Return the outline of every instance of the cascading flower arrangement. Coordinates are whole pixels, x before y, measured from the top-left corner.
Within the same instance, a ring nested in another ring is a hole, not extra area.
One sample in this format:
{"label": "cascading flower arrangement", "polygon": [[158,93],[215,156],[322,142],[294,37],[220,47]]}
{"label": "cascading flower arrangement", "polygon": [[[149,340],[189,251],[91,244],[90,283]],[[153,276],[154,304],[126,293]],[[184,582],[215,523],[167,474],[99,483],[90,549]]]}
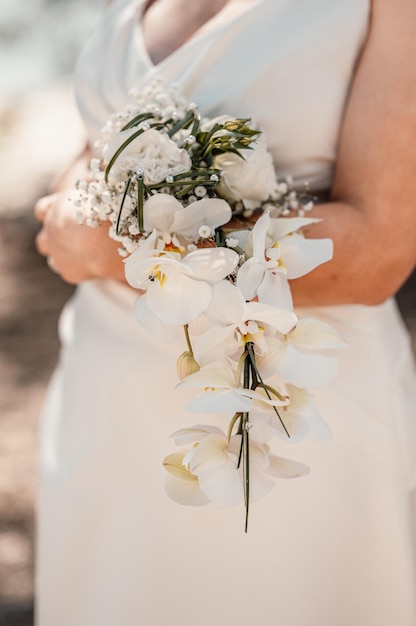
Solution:
{"label": "cascading flower arrangement", "polygon": [[[141,90],[132,90],[129,105],[109,118],[95,146],[99,157],[91,161],[90,180],[78,182],[77,214],[80,221],[92,227],[109,221],[109,235],[120,243],[120,254],[125,256],[125,276],[130,285],[140,291],[133,312],[139,323],[161,341],[176,341],[183,329],[187,348],[178,358],[179,387],[200,390],[187,408],[198,413],[224,413],[230,416],[225,430],[206,424],[178,430],[172,436],[177,446],[189,446],[163,459],[167,474],[166,489],[169,496],[180,504],[199,506],[210,502],[223,508],[244,503],[246,532],[250,502],[265,495],[274,486],[274,479],[301,476],[309,472],[305,465],[273,454],[268,443],[275,436],[292,443],[306,436],[321,440],[330,436],[329,428],[314,408],[311,389],[328,385],[336,371],[337,359],[333,351],[345,345],[334,329],[322,322],[308,318],[299,319],[294,312],[289,283],[332,258],[332,240],[305,238],[301,229],[318,220],[304,216],[313,206],[306,188],[297,193],[289,180],[278,181],[263,134],[247,119],[235,119],[227,116],[202,120],[196,105],[188,103],[177,90],[157,80]],[[242,227],[230,232],[226,225],[234,217]],[[258,219],[248,228],[253,211]]]}

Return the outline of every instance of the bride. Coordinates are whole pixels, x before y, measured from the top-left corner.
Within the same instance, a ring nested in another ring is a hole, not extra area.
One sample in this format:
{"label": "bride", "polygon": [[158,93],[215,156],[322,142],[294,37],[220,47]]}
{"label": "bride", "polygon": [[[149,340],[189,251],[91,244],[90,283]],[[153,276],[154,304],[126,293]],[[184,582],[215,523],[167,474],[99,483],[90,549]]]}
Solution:
{"label": "bride", "polygon": [[290,452],[311,468],[311,474],[294,482],[278,482],[272,494],[253,505],[248,536],[241,531],[241,509],[187,508],[174,503],[165,496],[160,458],[172,450],[168,435],[193,416],[184,415],[174,392],[177,346],[158,343],[134,321],[131,310],[135,294],[125,283],[123,265],[105,228],[90,229],[77,223],[67,192],[85,172],[90,149],[70,169],[56,192],[38,201],[35,213],[43,225],[36,242],[52,270],[79,287],[61,317],[62,356],[48,393],[41,430],[41,466],[38,531],[37,626],[226,626],[247,626],[257,622],[269,626],[416,626],[416,559],[414,538],[416,506],[416,382],[409,341],[392,297],[414,267],[416,256],[416,176],[416,80],[416,6],[413,0],[204,0],[117,0],[108,10],[80,57],[74,81],[79,105],[92,142],[111,113],[124,107],[130,87],[144,85],[157,75],[177,84],[188,99],[197,102],[203,115],[252,116],[265,133],[278,173],[291,174],[297,183],[308,180],[313,192],[328,199],[314,208],[314,215],[323,218],[306,235],[333,238],[335,258],[291,285],[298,314],[326,320],[341,333],[349,347],[340,354],[340,373],[330,389],[318,393],[317,406],[332,428],[333,438],[327,443],[303,441]]}

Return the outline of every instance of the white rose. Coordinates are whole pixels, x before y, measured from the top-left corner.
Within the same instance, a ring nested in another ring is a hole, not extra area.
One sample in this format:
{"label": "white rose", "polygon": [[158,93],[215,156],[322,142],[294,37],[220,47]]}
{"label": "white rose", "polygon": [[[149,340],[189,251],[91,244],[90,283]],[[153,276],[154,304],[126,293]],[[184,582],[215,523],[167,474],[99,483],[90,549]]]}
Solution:
{"label": "white rose", "polygon": [[[169,137],[153,129],[145,131],[130,143],[119,156],[112,167],[110,175],[112,181],[126,178],[127,174],[140,168],[144,170],[144,180],[146,184],[152,184],[159,183],[165,180],[167,175],[173,175],[185,172],[191,169],[192,163],[187,151],[178,147]],[[136,127],[116,134],[109,142],[103,152],[104,159],[107,164],[124,142],[136,132]]]}
{"label": "white rose", "polygon": [[259,138],[251,150],[241,150],[242,158],[233,153],[224,153],[214,158],[213,167],[224,171],[219,184],[216,188],[217,193],[229,201],[242,201],[247,208],[256,208],[261,202],[266,200],[277,192],[277,185],[274,167],[271,155],[267,150],[265,141]]}

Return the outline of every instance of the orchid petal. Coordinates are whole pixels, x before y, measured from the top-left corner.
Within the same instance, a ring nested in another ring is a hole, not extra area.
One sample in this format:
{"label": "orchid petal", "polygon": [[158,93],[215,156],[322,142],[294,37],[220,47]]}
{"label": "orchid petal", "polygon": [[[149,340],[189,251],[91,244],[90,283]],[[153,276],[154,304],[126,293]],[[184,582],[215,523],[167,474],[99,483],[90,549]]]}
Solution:
{"label": "orchid petal", "polygon": [[268,235],[273,241],[277,241],[290,234],[294,234],[302,228],[309,225],[321,222],[323,220],[319,218],[307,218],[291,217],[287,218],[280,217],[270,219],[270,225],[268,231]]}
{"label": "orchid petal", "polygon": [[217,427],[213,426],[205,425],[196,425],[189,428],[184,428],[177,431],[171,435],[175,442],[177,446],[185,445],[191,443],[199,442],[203,438],[209,435],[214,434],[224,436],[223,431]]}
{"label": "orchid petal", "polygon": [[251,257],[253,252],[252,237],[252,231],[246,229],[246,230],[233,231],[228,233],[228,237],[238,240],[238,246],[243,250],[244,250],[248,257]]}
{"label": "orchid petal", "polygon": [[257,290],[263,279],[266,271],[266,267],[264,262],[260,263],[256,262],[253,258],[249,258],[239,269],[237,275],[237,285],[246,300],[252,300],[257,294]]}
{"label": "orchid petal", "polygon": [[[289,403],[284,409],[282,413],[282,418],[290,434],[290,442],[292,443],[298,440],[307,434],[312,440],[326,440],[332,437],[329,427],[316,410],[313,404],[313,396],[306,390],[289,384],[287,388],[290,398]],[[280,423],[272,422],[277,435],[284,438],[285,433]]]}
{"label": "orchid petal", "polygon": [[150,250],[146,249],[142,250],[139,246],[125,261],[125,274],[127,282],[133,287],[141,289],[147,289],[149,276],[152,272],[153,268],[162,264],[166,266],[170,265],[178,271],[183,271],[177,254],[168,252],[159,252],[153,249]]}
{"label": "orchid petal", "polygon": [[165,491],[169,498],[178,504],[188,506],[204,506],[209,503],[209,499],[207,497],[201,490],[197,479],[190,481],[180,479],[169,474],[165,479]]}
{"label": "orchid petal", "polygon": [[293,311],[293,302],[290,287],[287,279],[285,275],[279,272],[275,272],[268,270],[265,273],[263,280],[259,286],[257,291],[260,302],[276,307],[290,311]]}
{"label": "orchid petal", "polygon": [[147,294],[143,294],[135,300],[133,308],[133,314],[136,320],[148,331],[155,337],[161,341],[170,342],[178,341],[180,335],[178,327],[162,322],[161,319],[154,314],[149,307],[147,301]]}
{"label": "orchid petal", "polygon": [[321,418],[315,407],[311,407],[306,411],[302,412],[301,414],[306,420],[309,426],[309,438],[315,441],[321,441],[328,440],[332,438],[332,433],[330,428],[326,421]]}
{"label": "orchid petal", "polygon": [[[269,468],[269,462],[268,449],[255,441],[252,440],[250,435],[249,445],[250,457],[250,470],[263,470]],[[241,435],[234,435],[230,440],[228,447],[228,451],[233,454],[238,458],[240,454],[241,444]]]}
{"label": "orchid petal", "polygon": [[199,365],[203,367],[217,361],[221,360],[226,356],[233,354],[238,348],[238,343],[235,332],[235,326],[228,326],[224,327],[215,327],[208,330],[198,339],[194,346],[194,355]]}
{"label": "orchid petal", "polygon": [[198,229],[203,225],[207,225],[214,229],[226,223],[231,219],[232,213],[231,208],[225,200],[217,198],[205,198],[194,202],[178,211],[175,215],[171,228],[171,232],[178,232],[189,237],[194,237],[198,235]]}
{"label": "orchid petal", "polygon": [[270,467],[264,471],[268,474],[277,478],[294,478],[306,475],[310,473],[310,469],[304,464],[281,457],[270,455],[269,457],[270,463]]}
{"label": "orchid petal", "polygon": [[267,231],[270,225],[270,217],[268,213],[264,213],[257,221],[252,231],[253,241],[253,258],[255,262],[260,263],[264,263],[265,258],[265,254],[266,240]]}
{"label": "orchid petal", "polygon": [[280,244],[282,249],[282,256],[283,262],[287,270],[287,277],[289,280],[298,278],[310,272],[318,266],[331,260],[333,256],[333,243],[331,239],[308,239],[300,235],[293,235],[280,240]]}
{"label": "orchid petal", "polygon": [[271,421],[276,414],[267,406],[267,410],[258,410],[256,403],[253,403],[253,407],[250,412],[250,421],[252,424],[252,428],[250,431],[250,442],[256,441],[262,444],[272,439],[274,435],[274,431],[271,427]]}
{"label": "orchid petal", "polygon": [[231,507],[241,503],[243,500],[243,489],[240,474],[236,467],[236,459],[230,458],[225,449],[227,445],[226,441],[216,437],[208,437],[201,442],[192,450],[192,454],[189,459],[189,466],[192,472],[198,476],[200,488],[213,504],[220,507]]}
{"label": "orchid petal", "polygon": [[295,329],[290,334],[289,339],[297,347],[306,350],[328,350],[346,348],[346,343],[334,328],[322,321],[311,318],[301,318]]}
{"label": "orchid petal", "polygon": [[[158,237],[158,233],[156,229],[153,229],[151,233],[148,237],[140,239],[138,243],[138,251],[142,252],[146,251],[147,252],[151,250],[155,251]],[[129,257],[123,261],[127,263],[131,257]]]}
{"label": "orchid petal", "polygon": [[270,398],[259,384],[256,391],[249,390],[245,390],[245,395],[253,399],[255,405],[261,408],[263,404],[263,406],[272,407],[277,407],[284,406],[288,403],[286,399],[282,400],[272,395]]}
{"label": "orchid petal", "polygon": [[186,378],[177,384],[176,388],[204,388],[208,387],[216,389],[217,388],[228,389],[226,388],[234,387],[236,383],[234,374],[230,367],[226,368],[225,367],[221,368],[212,367],[210,368],[204,368]]}
{"label": "orchid petal", "polygon": [[269,476],[267,471],[259,471],[251,469],[251,449],[250,452],[250,501],[255,501],[260,499],[269,493],[273,489],[275,485],[275,481]]}
{"label": "orchid petal", "polygon": [[278,371],[286,382],[300,387],[317,388],[328,386],[332,382],[336,375],[338,368],[338,361],[337,357],[321,353],[305,352],[288,343],[277,341],[269,341],[269,352],[257,358],[257,364],[265,378],[271,376]]}
{"label": "orchid petal", "polygon": [[[268,475],[264,471],[268,469],[270,465],[269,455],[266,451],[265,447],[259,444],[253,440],[250,433],[249,449],[250,457],[250,500],[255,501],[263,497],[273,489],[275,481]],[[233,452],[238,458],[241,444],[241,435],[232,436],[228,449],[229,452]],[[240,468],[240,475],[242,479],[242,468]]]}
{"label": "orchid petal", "polygon": [[171,226],[174,220],[175,214],[182,209],[182,205],[176,198],[171,195],[163,193],[158,193],[149,197],[144,204],[143,209],[144,225],[144,230],[148,232],[154,229],[164,232],[169,232],[172,230]]}
{"label": "orchid petal", "polygon": [[205,313],[211,322],[217,324],[224,326],[228,324],[239,323],[244,314],[245,308],[245,301],[241,292],[237,287],[227,280],[222,280],[212,285],[213,292],[210,304]]}
{"label": "orchid petal", "polygon": [[[301,415],[282,411],[281,418],[285,427],[284,429],[280,420],[275,416],[271,416],[271,422],[270,420],[271,427],[276,435],[281,439],[288,443],[296,443],[305,438],[309,431],[309,427],[307,421]],[[287,431],[290,435],[288,438]]]}
{"label": "orchid petal", "polygon": [[246,304],[245,319],[249,320],[250,319],[258,321],[260,323],[265,323],[282,333],[287,334],[296,324],[298,320],[297,316],[292,311],[259,302],[250,302]]}
{"label": "orchid petal", "polygon": [[210,301],[212,293],[211,287],[205,282],[194,280],[183,274],[177,274],[172,278],[166,278],[166,280],[160,282],[157,280],[151,283],[147,293],[147,299],[149,308],[164,322],[171,325],[183,325],[188,323],[195,318],[206,309]]}
{"label": "orchid petal", "polygon": [[252,404],[251,398],[246,396],[241,390],[233,389],[221,390],[208,390],[194,398],[187,406],[188,410],[200,413],[210,412],[214,413],[231,412],[229,413],[246,412],[250,411]]}
{"label": "orchid petal", "polygon": [[204,280],[210,282],[216,282],[223,279],[234,271],[238,262],[238,255],[230,249],[222,247],[216,248],[205,248],[196,250],[188,254],[183,260],[183,264],[192,275],[199,280]]}
{"label": "orchid petal", "polygon": [[183,480],[191,482],[197,481],[197,477],[192,474],[189,470],[187,470],[183,463],[184,458],[186,453],[182,452],[176,452],[167,456],[163,461],[163,465],[168,472],[172,475]]}
{"label": "orchid petal", "polygon": [[180,504],[192,506],[204,506],[209,502],[208,498],[204,495],[200,489],[197,477],[190,472],[183,464],[185,453],[178,452],[168,455],[163,462],[163,466],[169,473],[165,481],[165,491],[172,500]]}

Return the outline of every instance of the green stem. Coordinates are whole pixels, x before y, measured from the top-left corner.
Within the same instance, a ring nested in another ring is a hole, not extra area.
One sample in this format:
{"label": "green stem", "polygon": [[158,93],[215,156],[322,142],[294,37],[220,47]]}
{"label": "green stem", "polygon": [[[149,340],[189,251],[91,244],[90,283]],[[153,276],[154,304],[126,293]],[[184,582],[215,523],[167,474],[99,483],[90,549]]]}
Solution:
{"label": "green stem", "polygon": [[154,118],[154,115],[151,113],[141,113],[128,122],[121,130],[122,131],[123,131],[127,130],[136,126],[140,123],[148,119]]}
{"label": "green stem", "polygon": [[284,401],[286,400],[287,402],[288,397],[285,397],[280,394],[277,390],[269,385],[266,384],[265,387],[268,391],[279,399],[279,400]]}
{"label": "green stem", "polygon": [[138,177],[137,182],[137,212],[138,228],[140,233],[142,233],[144,229],[144,218],[143,214],[144,196],[144,183],[142,177]]}
{"label": "green stem", "polygon": [[105,173],[105,182],[108,182],[108,177],[111,170],[116,160],[129,144],[146,131],[142,130],[144,129],[140,129],[132,134],[118,149],[114,154],[110,160],[106,168]]}
{"label": "green stem", "polygon": [[150,189],[160,189],[166,187],[176,187],[185,185],[189,185],[193,190],[197,185],[202,185],[209,188],[214,188],[218,183],[208,180],[182,180],[178,181],[175,177],[175,181],[169,183],[165,181],[161,183],[157,183],[150,186]]}
{"label": "green stem", "polygon": [[195,356],[194,355],[191,342],[190,340],[189,329],[188,323],[183,326],[184,329],[185,337],[189,353],[193,356]]}
{"label": "green stem", "polygon": [[245,516],[245,533],[247,533],[248,527],[249,508],[250,490],[250,466],[249,443],[249,432],[246,427],[248,420],[248,413],[243,414],[243,430],[242,434],[243,450],[244,459],[243,468],[244,497],[246,515]]}
{"label": "green stem", "polygon": [[238,419],[242,419],[241,418],[243,414],[241,413],[236,413],[230,422],[227,435],[228,439],[228,442],[230,442],[232,431]]}
{"label": "green stem", "polygon": [[241,378],[243,367],[248,355],[246,351],[244,351],[240,358],[238,362],[236,377],[236,381],[238,385]]}
{"label": "green stem", "polygon": [[129,177],[126,184],[121,203],[117,220],[116,228],[116,232],[118,236],[119,234],[119,230],[122,212],[125,201],[126,198],[132,182],[132,176],[129,176]]}
{"label": "green stem", "polygon": [[171,138],[177,132],[183,128],[186,128],[189,124],[194,118],[194,114],[195,115],[193,111],[188,111],[188,112],[185,116],[185,117],[178,121],[168,132],[168,136]]}
{"label": "green stem", "polygon": [[[249,433],[247,428],[247,424],[249,420],[249,413],[245,412],[242,416],[242,444],[239,452],[242,453],[243,463],[243,476],[244,498],[245,509],[246,513],[245,518],[245,532],[247,533],[248,524],[249,506],[250,484],[249,459]],[[251,368],[250,364],[250,360],[246,358],[244,362],[243,384],[245,389],[250,389],[250,372]],[[246,346],[247,353],[249,353]]]}
{"label": "green stem", "polygon": [[[132,134],[118,149],[112,157],[109,162],[105,170],[105,182],[109,182],[108,181],[109,174],[115,162],[128,145],[134,141],[138,137],[145,132],[145,129],[140,129]],[[153,128],[157,130],[160,130],[164,128],[163,124],[157,122],[153,123],[155,124],[150,124],[150,128]]]}
{"label": "green stem", "polygon": [[[268,387],[264,382],[258,369],[255,359],[255,355],[252,341],[246,344],[246,347],[250,360],[258,378],[260,385],[264,390],[268,399],[272,400]],[[273,404],[272,407],[280,422],[289,439],[290,435],[276,407]]]}

